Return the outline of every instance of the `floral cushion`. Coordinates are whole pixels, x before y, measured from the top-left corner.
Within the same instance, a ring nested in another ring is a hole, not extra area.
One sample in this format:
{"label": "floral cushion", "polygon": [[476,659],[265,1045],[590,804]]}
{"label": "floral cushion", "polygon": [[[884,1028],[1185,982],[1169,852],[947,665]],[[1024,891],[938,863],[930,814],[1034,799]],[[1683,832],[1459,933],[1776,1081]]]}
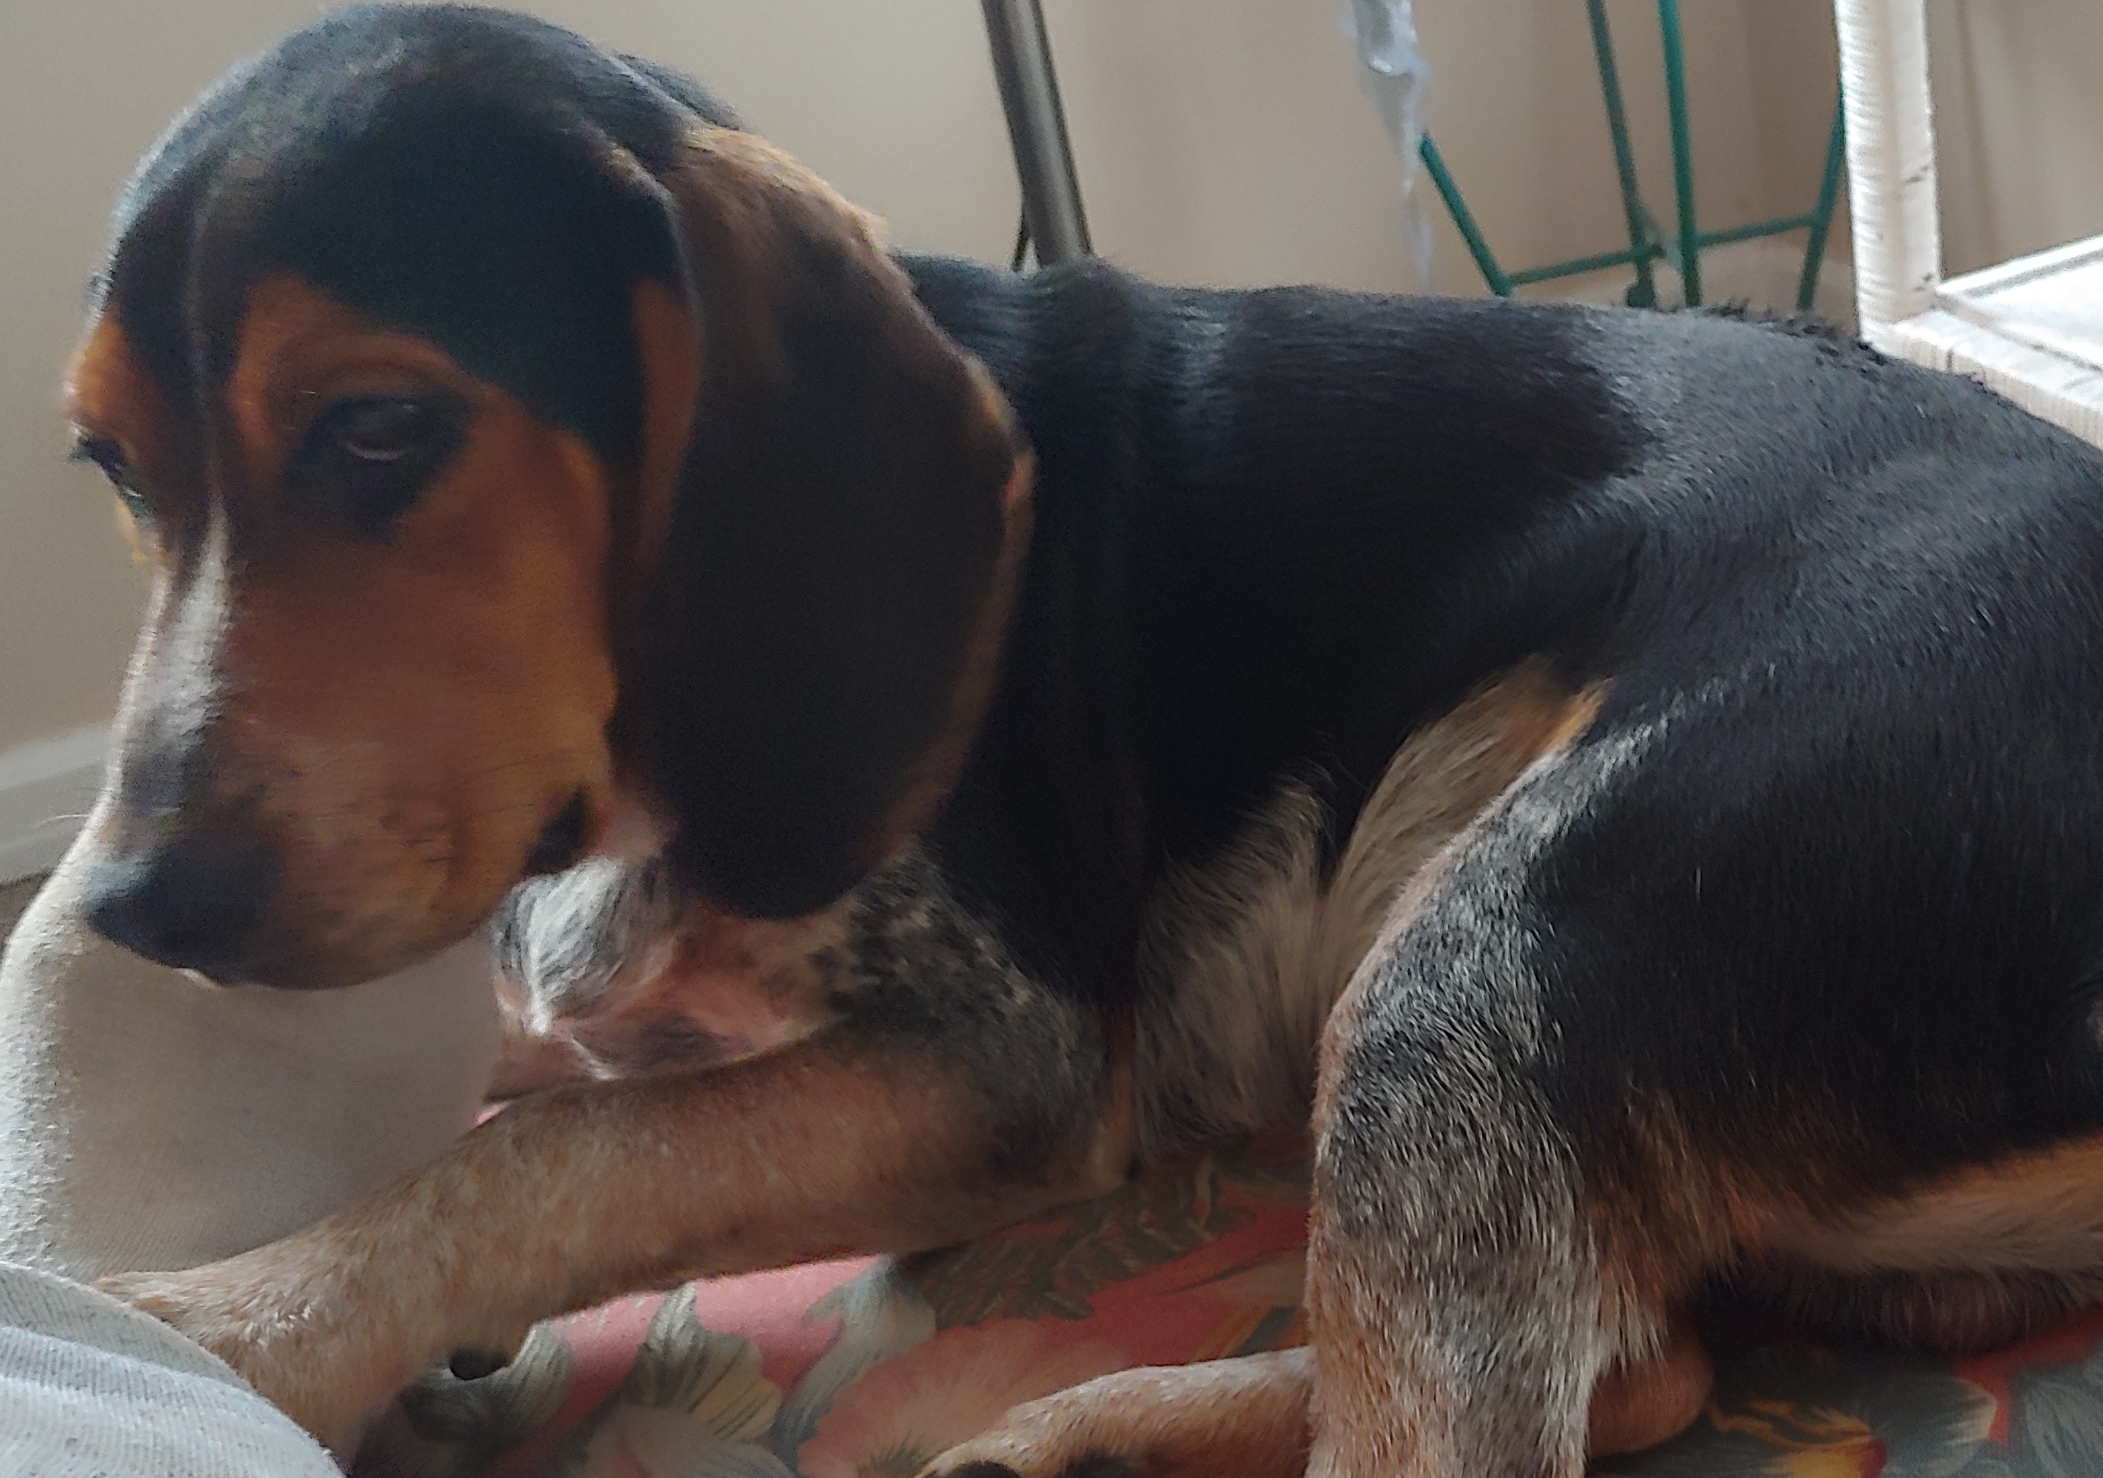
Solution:
{"label": "floral cushion", "polygon": [[[909,1478],[934,1454],[987,1428],[1010,1406],[1106,1372],[1143,1364],[1176,1364],[1301,1344],[1306,1178],[1304,1145],[1269,1139],[1162,1168],[1117,1192],[960,1248],[900,1262],[861,1259],[684,1286],[672,1293],[632,1297],[538,1328],[511,1367],[475,1382],[436,1372],[404,1397],[368,1442],[358,1472],[381,1478]],[[1991,1356],[1953,1362],[1827,1347],[1784,1328],[1722,1321],[1708,1331],[1720,1381],[1703,1418],[1682,1438],[1646,1454],[1599,1464],[1597,1474],[1653,1478],[2084,1478],[2103,1473],[2103,1313]]]}

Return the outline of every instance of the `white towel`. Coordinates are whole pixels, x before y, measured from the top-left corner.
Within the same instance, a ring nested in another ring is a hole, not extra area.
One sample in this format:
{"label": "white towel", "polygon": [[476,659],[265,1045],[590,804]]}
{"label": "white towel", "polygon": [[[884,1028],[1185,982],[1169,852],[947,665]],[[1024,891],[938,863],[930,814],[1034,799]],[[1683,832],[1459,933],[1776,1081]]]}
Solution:
{"label": "white towel", "polygon": [[250,1390],[228,1367],[163,1324],[81,1284],[32,1269],[0,1264],[0,1472],[11,1478],[341,1478],[324,1448]]}
{"label": "white towel", "polygon": [[80,843],[25,912],[0,959],[0,1262],[31,1265],[85,1281],[115,1271],[175,1269],[212,1261],[277,1238],[436,1155],[472,1122],[497,1050],[497,1012],[487,945],[478,939],[384,980],[332,992],[216,989],[111,945],[86,928],[78,906],[86,843]]}
{"label": "white towel", "polygon": [[116,1271],[177,1269],[215,1260],[274,1239],[436,1155],[473,1121],[498,1047],[497,1014],[486,944],[478,940],[388,979],[330,993],[215,989],[107,944],[84,926],[79,907],[85,843],[79,844],[23,916],[0,959],[0,1478],[327,1478],[338,1471],[324,1450],[247,1388],[225,1364],[165,1326],[77,1282]]}

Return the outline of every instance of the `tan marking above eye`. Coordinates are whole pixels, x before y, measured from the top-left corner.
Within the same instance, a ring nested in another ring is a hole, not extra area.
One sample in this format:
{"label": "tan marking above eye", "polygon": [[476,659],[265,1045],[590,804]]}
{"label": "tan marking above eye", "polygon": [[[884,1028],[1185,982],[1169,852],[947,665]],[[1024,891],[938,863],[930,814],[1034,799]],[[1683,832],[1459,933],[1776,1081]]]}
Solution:
{"label": "tan marking above eye", "polygon": [[159,385],[140,364],[118,320],[106,314],[92,321],[66,372],[60,407],[71,425],[76,448],[99,442],[120,450],[122,480],[137,496],[127,497],[122,487],[113,489],[121,529],[137,560],[150,566],[161,559],[166,529],[182,519],[195,496],[189,474],[196,442],[191,426],[170,414]]}
{"label": "tan marking above eye", "polygon": [[185,426],[170,416],[160,387],[142,367],[116,318],[107,315],[94,319],[68,367],[62,391],[61,411],[71,426],[78,445],[100,442],[119,447],[131,476],[140,482],[169,481],[179,450],[189,444]]}
{"label": "tan marking above eye", "polygon": [[104,316],[93,321],[66,370],[61,397],[61,412],[84,435],[120,440],[123,407],[136,400],[141,378],[129,345],[115,319]]}
{"label": "tan marking above eye", "polygon": [[437,344],[382,323],[337,301],[295,276],[279,273],[251,288],[238,339],[235,365],[225,389],[225,406],[240,446],[240,459],[249,487],[266,492],[275,486],[288,460],[316,419],[344,400],[358,398],[417,398],[439,393],[475,408],[490,399],[489,388],[462,370]]}

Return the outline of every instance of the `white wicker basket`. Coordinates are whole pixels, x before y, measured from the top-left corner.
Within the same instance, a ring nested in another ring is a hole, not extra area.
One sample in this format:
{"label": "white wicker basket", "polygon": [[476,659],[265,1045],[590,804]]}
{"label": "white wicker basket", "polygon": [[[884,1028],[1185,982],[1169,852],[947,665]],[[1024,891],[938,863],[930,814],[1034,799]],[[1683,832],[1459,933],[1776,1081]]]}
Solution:
{"label": "white wicker basket", "polygon": [[1876,347],[1907,360],[1973,375],[2029,410],[2103,445],[2103,237],[2096,237],[1952,279],[1943,280],[1924,0],[1836,0],[1846,118],[1857,299],[1862,334]]}

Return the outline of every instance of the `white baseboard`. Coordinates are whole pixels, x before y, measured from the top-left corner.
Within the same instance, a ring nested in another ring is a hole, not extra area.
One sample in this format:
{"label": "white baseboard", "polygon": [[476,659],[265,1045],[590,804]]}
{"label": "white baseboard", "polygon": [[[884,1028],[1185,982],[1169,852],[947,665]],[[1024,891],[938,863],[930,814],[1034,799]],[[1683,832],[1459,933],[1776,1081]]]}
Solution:
{"label": "white baseboard", "polygon": [[0,752],[0,884],[45,872],[60,859],[78,832],[99,788],[108,738],[107,726],[95,725]]}

